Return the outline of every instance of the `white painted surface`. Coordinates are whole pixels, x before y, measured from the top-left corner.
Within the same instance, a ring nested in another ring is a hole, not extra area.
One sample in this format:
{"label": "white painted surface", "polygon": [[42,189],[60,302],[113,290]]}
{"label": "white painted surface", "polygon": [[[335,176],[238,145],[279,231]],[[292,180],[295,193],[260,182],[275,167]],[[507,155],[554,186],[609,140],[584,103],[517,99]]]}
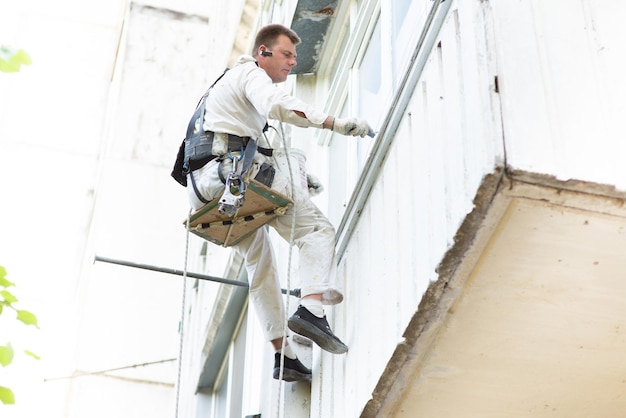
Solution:
{"label": "white painted surface", "polygon": [[414,313],[428,284],[437,278],[436,269],[465,216],[472,208],[472,200],[484,175],[490,173],[503,159],[499,125],[492,123],[498,120],[498,99],[493,90],[493,61],[483,32],[486,24],[478,15],[468,16],[453,6],[442,31],[402,120],[382,173],[360,218],[360,222],[340,265],[341,279],[346,290],[346,298],[343,304],[333,309],[331,315],[336,333],[344,338],[351,350],[344,356],[321,355],[320,383],[315,381],[313,399],[318,399],[316,391],[321,394],[318,405],[312,405],[312,416],[358,416],[369,398],[397,344],[403,340],[402,334]]}
{"label": "white painted surface", "polygon": [[[484,417],[488,416],[527,417],[618,417],[623,414],[626,403],[624,394],[626,366],[623,356],[626,345],[625,332],[626,306],[623,302],[625,261],[622,253],[625,243],[626,219],[621,208],[615,205],[621,216],[609,215],[595,211],[605,204],[611,207],[613,202],[591,197],[592,206],[579,206],[570,196],[565,207],[512,189],[512,194],[522,198],[509,197],[501,220],[448,314],[437,326],[439,330],[431,346],[422,348],[424,360],[405,389],[405,394],[394,413],[385,416],[402,417]],[[545,197],[561,200],[555,190],[545,190]]]}
{"label": "white painted surface", "polygon": [[547,2],[538,1],[520,2],[491,2],[497,38],[498,63],[503,101],[504,126],[509,164],[515,169],[552,174],[561,180],[578,179],[615,185],[622,190],[626,189],[623,156],[625,151],[622,121],[626,111],[626,82],[623,76],[626,70],[626,47],[623,42],[624,32],[621,16],[626,12],[626,6],[623,2],[603,0],[575,2],[562,0]]}
{"label": "white painted surface", "polygon": [[[623,58],[616,21],[607,17],[623,6],[613,2],[586,2],[582,5],[533,3],[497,4],[476,1],[454,3],[410,105],[396,136],[393,148],[340,266],[347,300],[331,312],[336,333],[345,338],[351,350],[344,358],[321,354],[321,381],[314,382],[312,416],[357,416],[369,397],[429,282],[437,278],[436,269],[466,214],[472,209],[472,199],[483,176],[505,161],[513,168],[539,172],[563,179],[576,178],[621,186],[623,175],[621,130],[614,120],[614,112],[621,114],[623,107],[615,97],[623,94],[623,81],[597,62],[612,61],[619,69]],[[601,39],[607,45],[580,49],[586,37],[594,38],[597,33],[614,34]],[[495,76],[499,81],[500,95],[495,92]],[[338,401],[332,394],[349,393]],[[616,87],[607,95],[606,83]]]}

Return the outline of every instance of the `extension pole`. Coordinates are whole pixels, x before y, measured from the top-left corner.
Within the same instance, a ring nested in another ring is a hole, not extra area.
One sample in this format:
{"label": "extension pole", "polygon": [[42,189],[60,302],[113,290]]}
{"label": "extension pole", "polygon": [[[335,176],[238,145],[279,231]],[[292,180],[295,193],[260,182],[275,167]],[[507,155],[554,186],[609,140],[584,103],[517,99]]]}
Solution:
{"label": "extension pole", "polygon": [[[165,273],[194,278],[202,280],[210,281],[248,288],[248,283],[241,281],[223,278],[190,272],[185,273],[181,270],[166,268],[120,260],[102,257],[95,255],[94,262],[97,261],[130,267]],[[300,297],[300,289],[294,289],[289,292],[290,296]],[[282,294],[287,294],[287,289],[281,289]]]}

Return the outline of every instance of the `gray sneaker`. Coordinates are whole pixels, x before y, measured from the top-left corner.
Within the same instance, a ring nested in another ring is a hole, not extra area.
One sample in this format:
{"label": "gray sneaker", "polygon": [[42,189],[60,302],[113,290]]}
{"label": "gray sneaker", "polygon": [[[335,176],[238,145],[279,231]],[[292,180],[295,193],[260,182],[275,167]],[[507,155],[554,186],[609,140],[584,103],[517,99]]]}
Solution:
{"label": "gray sneaker", "polygon": [[323,349],[331,353],[338,354],[342,354],[348,351],[348,347],[338,338],[334,335],[325,317],[319,318],[313,314],[304,307],[300,305],[295,313],[288,319],[288,327],[294,332],[310,339]]}
{"label": "gray sneaker", "polygon": [[[311,381],[312,371],[304,366],[298,359],[291,359],[284,355],[283,373],[282,380],[289,382],[298,381]],[[275,355],[275,360],[273,374],[273,379],[279,379],[280,375],[280,371],[281,353],[276,352]]]}

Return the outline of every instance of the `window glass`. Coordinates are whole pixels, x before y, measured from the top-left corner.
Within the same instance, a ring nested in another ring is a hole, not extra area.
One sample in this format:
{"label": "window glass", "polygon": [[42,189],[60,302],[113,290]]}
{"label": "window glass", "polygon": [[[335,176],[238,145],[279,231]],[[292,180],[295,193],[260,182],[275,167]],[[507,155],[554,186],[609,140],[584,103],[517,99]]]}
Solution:
{"label": "window glass", "polygon": [[[376,21],[369,37],[365,38],[356,53],[357,59],[350,71],[349,91],[341,113],[341,117],[355,117],[367,120],[375,132],[379,130],[389,110],[390,100],[397,90],[409,63],[410,58],[432,4],[432,0],[382,0],[370,22],[359,20],[359,24],[369,25],[371,21]],[[368,159],[377,138],[350,138],[334,135],[330,141],[329,150],[330,167],[329,188],[329,217],[335,226],[341,219],[356,183]],[[353,0],[355,5],[365,4],[364,2]]]}
{"label": "window glass", "polygon": [[[351,71],[350,89],[341,111],[339,117],[354,117],[367,120],[371,127],[376,130],[385,114],[386,101],[389,97],[390,91],[384,87],[382,53],[381,26],[379,18],[368,42],[363,46],[365,50],[361,59]],[[347,204],[374,142],[373,138],[347,137],[342,135],[332,134],[329,150],[329,219],[336,227],[341,220]]]}
{"label": "window glass", "polygon": [[[213,398],[215,403],[216,416],[227,416],[228,402],[228,390],[229,386],[228,381],[225,377],[219,384],[220,385],[217,389]],[[226,362],[227,364],[224,371],[224,377],[229,375],[228,371],[229,362]]]}
{"label": "window glass", "polygon": [[[336,227],[339,225],[352,190],[356,180],[356,162],[354,157],[356,145],[354,139],[338,134],[333,134],[330,145],[329,152],[329,179],[328,190],[329,194],[328,213],[328,217],[331,223]],[[346,104],[338,117],[347,117],[348,115]]]}
{"label": "window glass", "polygon": [[402,28],[407,16],[412,0],[394,0],[392,3],[392,31],[394,43],[398,38]]}
{"label": "window glass", "polygon": [[395,0],[390,2],[391,26],[391,48],[393,67],[393,86],[397,87],[399,81],[405,69],[423,25],[427,10],[425,1],[405,0]]}
{"label": "window glass", "polygon": [[[357,113],[358,117],[367,120],[372,128],[376,130],[380,124],[381,120],[385,113],[384,109],[388,95],[383,86],[383,53],[381,37],[381,23],[379,19],[375,27],[364,55],[357,72],[358,76],[358,104]],[[357,150],[357,157],[359,170],[363,166],[368,156],[374,139],[367,137],[359,140]]]}
{"label": "window glass", "polygon": [[368,120],[373,125],[378,125],[378,121],[381,115],[382,105],[380,102],[382,90],[382,56],[380,18],[374,30],[358,70],[359,87],[358,94],[359,92],[358,106],[359,116]]}

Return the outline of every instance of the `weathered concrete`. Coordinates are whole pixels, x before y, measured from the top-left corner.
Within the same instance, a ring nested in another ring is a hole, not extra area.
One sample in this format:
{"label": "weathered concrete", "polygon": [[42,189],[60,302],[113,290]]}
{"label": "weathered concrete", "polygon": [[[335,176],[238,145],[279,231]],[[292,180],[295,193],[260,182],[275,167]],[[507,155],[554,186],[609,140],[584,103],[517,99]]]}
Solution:
{"label": "weathered concrete", "polygon": [[476,208],[466,219],[439,269],[440,278],[431,285],[396,350],[361,416],[464,416],[526,416],[530,412],[539,416],[589,416],[590,411],[602,411],[601,416],[616,416],[624,407],[624,371],[626,363],[621,360],[626,343],[623,333],[626,315],[617,295],[622,294],[624,263],[621,251],[625,244],[626,214],[623,203],[625,196],[608,186],[570,180],[565,182],[526,172],[514,172],[510,177],[490,176],[484,182],[475,200]]}

